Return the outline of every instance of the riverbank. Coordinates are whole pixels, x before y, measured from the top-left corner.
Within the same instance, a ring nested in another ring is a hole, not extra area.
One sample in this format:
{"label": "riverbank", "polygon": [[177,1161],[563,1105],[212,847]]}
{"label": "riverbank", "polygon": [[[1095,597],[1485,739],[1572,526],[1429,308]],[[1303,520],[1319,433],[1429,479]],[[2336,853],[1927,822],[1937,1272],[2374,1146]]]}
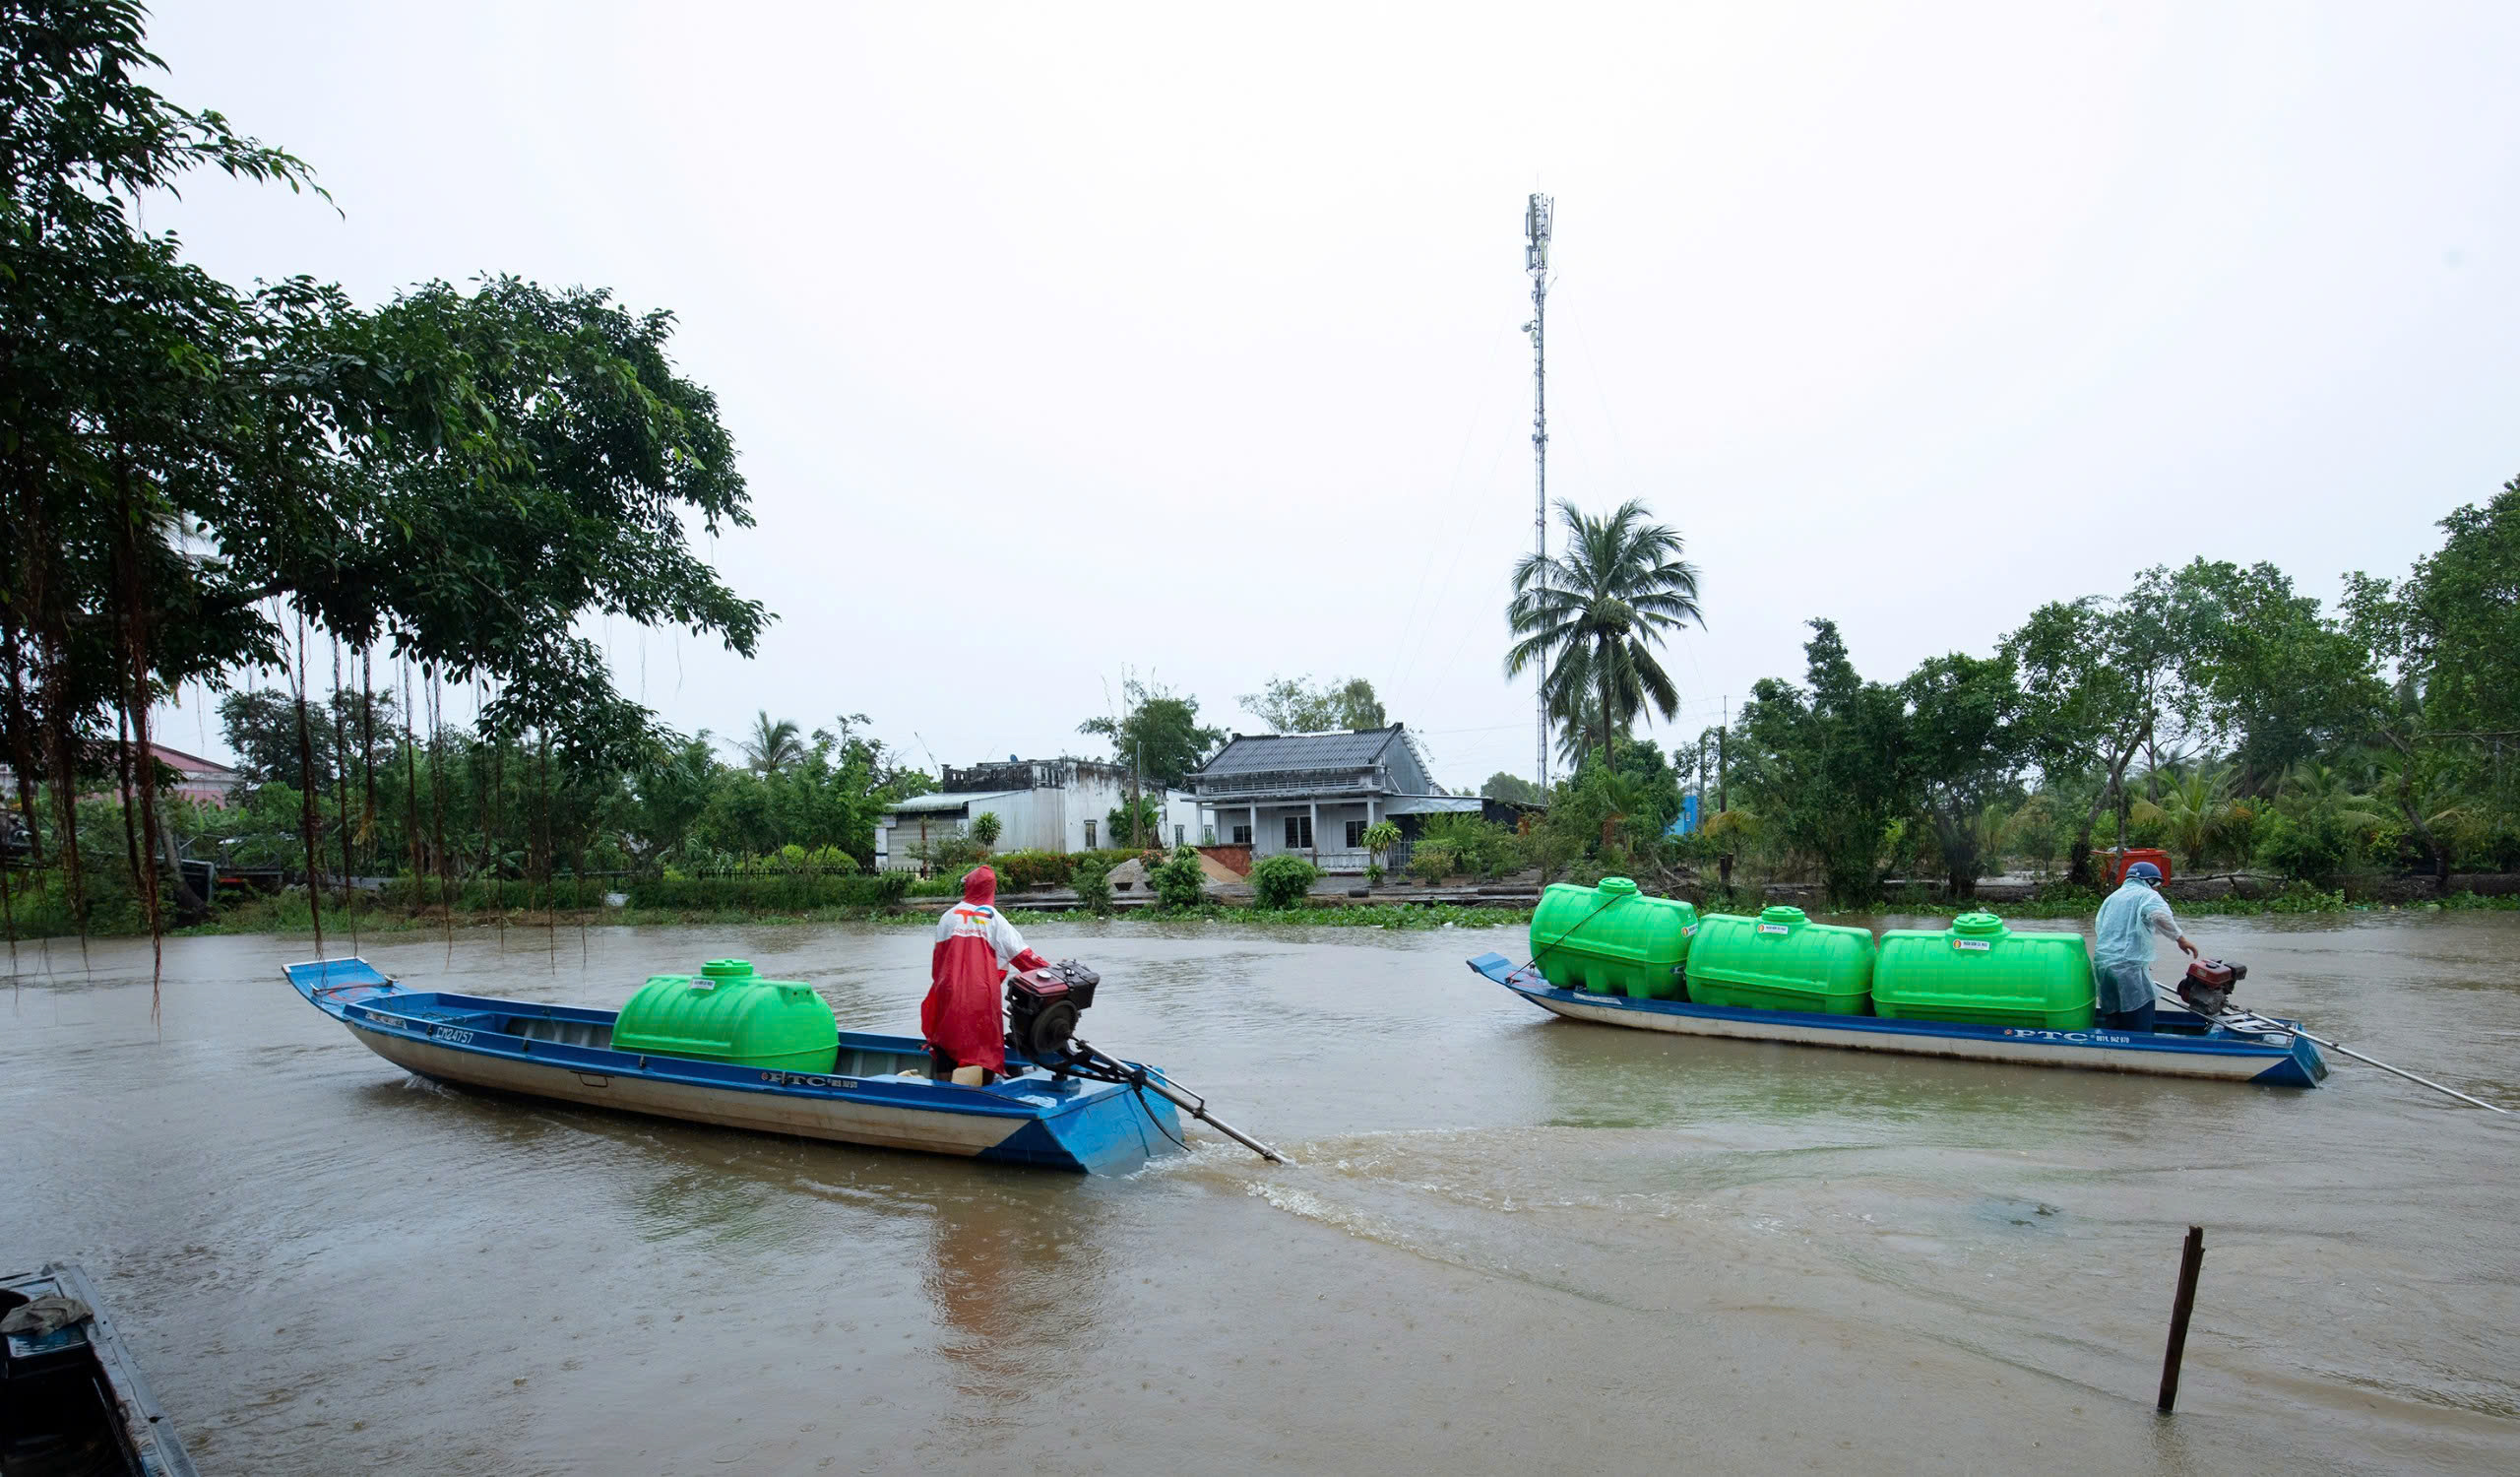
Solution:
{"label": "riverbank", "polygon": [[[559,911],[526,910],[410,913],[376,907],[346,911],[327,906],[321,921],[326,939],[507,930],[577,931],[595,928],[797,927],[856,923],[911,929],[932,927],[935,911],[915,908],[829,907],[803,911],[609,908]],[[1006,915],[1020,926],[1090,923],[1165,926],[1198,923],[1278,928],[1345,928],[1402,931],[1529,926],[1534,909],[1521,903],[1427,902],[1403,894],[1364,899],[1316,897],[1303,906],[1279,911],[1218,903],[1180,910],[1142,905],[1100,914],[1060,904],[1064,899],[1005,899]],[[2345,891],[2296,887],[2262,898],[2233,896],[2178,900],[2174,909],[2183,917],[2520,912],[2520,896],[2456,893],[2444,898],[2400,902],[2356,902]],[[1917,917],[1977,910],[2018,920],[2086,920],[2095,916],[2101,897],[2077,892],[2019,901],[1978,899],[1957,907],[1928,897],[1897,896],[1856,909],[1810,906],[1813,913],[1842,918]],[[302,898],[288,897],[231,906],[211,922],[168,931],[171,938],[260,934],[312,935],[316,926]],[[1699,905],[1703,912],[1750,913],[1764,905],[1763,893],[1709,894]],[[20,934],[19,942],[77,935],[56,931]],[[94,937],[139,936],[126,931],[98,931]]]}

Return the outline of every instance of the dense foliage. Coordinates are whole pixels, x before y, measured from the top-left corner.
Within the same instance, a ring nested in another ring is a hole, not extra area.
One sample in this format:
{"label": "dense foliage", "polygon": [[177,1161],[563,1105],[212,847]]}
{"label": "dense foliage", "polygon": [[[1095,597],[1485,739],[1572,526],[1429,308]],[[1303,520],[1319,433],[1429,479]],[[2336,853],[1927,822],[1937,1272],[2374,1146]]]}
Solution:
{"label": "dense foliage", "polygon": [[[102,788],[122,798],[122,859],[154,927],[165,820],[149,755],[153,708],[185,685],[223,686],[246,668],[290,674],[292,718],[324,648],[364,674],[376,660],[479,690],[488,739],[566,766],[614,765],[651,736],[647,713],[613,690],[601,651],[577,630],[591,613],[708,632],[749,654],[769,616],[725,588],[689,548],[689,533],[750,522],[745,487],[710,392],[676,374],[666,354],[671,315],[626,311],[600,289],[550,290],[510,277],[414,286],[375,308],[302,277],[237,289],[185,261],[175,236],[142,229],[138,202],[203,169],[309,189],[306,164],[153,90],[143,9],[131,0],[33,0],[0,7],[0,513],[11,536],[0,557],[0,749],[19,778],[14,832],[30,856],[51,860],[78,912],[94,857],[74,822],[75,797]],[[297,726],[298,774],[314,775],[312,725]],[[298,827],[313,846],[315,789],[305,785]]]}
{"label": "dense foliage", "polygon": [[1241,695],[1238,700],[1243,709],[1259,719],[1272,733],[1292,734],[1382,728],[1388,724],[1386,712],[1369,680],[1362,677],[1335,678],[1317,683],[1308,676],[1295,678],[1272,677],[1261,692]]}
{"label": "dense foliage", "polygon": [[[2435,874],[2520,866],[2520,481],[2491,499],[2443,520],[2444,544],[2400,581],[2352,575],[2335,609],[2300,591],[2280,568],[2205,560],[2143,571],[2123,595],[2055,602],[2034,611],[1986,655],[1937,655],[1895,683],[1863,679],[1833,621],[1813,620],[1801,681],[1762,680],[1732,726],[1655,775],[1628,761],[1655,745],[1628,738],[1613,770],[1593,759],[1553,791],[1547,817],[1519,841],[1525,860],[1573,872],[1716,867],[1729,887],[1736,863],[1768,880],[1819,881],[1842,904],[1876,900],[1892,878],[1933,876],[1962,896],[1982,877],[2010,868],[2087,889],[2100,880],[2096,848],[2163,847],[2184,871],[2258,869],[2325,888],[2349,873],[2410,869]],[[1653,824],[1710,768],[1729,802],[1686,837]]]}

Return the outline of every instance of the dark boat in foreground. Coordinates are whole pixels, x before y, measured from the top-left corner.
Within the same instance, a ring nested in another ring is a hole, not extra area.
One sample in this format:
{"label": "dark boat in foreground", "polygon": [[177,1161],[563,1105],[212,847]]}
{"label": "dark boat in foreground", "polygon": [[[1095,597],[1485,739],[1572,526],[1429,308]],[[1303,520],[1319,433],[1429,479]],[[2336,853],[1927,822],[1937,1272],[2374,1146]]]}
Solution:
{"label": "dark boat in foreground", "polygon": [[32,1273],[0,1275],[0,1477],[89,1477],[93,1474],[130,1474],[134,1477],[195,1477],[196,1471],[91,1282],[76,1263],[58,1262]]}

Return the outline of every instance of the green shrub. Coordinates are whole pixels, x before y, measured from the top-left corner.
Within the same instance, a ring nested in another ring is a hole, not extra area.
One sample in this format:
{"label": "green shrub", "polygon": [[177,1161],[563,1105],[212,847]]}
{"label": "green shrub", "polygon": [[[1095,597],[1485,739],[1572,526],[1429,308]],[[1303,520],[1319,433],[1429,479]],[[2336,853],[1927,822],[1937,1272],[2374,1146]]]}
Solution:
{"label": "green shrub", "polygon": [[1258,904],[1262,909],[1281,910],[1300,905],[1312,885],[1322,874],[1319,868],[1309,862],[1293,855],[1280,854],[1263,859],[1255,865],[1250,875]]}
{"label": "green shrub", "polygon": [[2356,856],[2358,839],[2348,821],[2332,810],[2314,809],[2299,817],[2279,811],[2267,815],[2259,827],[2259,857],[2262,863],[2287,878],[2314,882],[2327,880],[2346,870]]}
{"label": "green shrub", "polygon": [[1071,871],[1069,883],[1077,895],[1079,906],[1096,916],[1110,912],[1112,892],[1108,879],[1109,866],[1090,856],[1079,861]]}
{"label": "green shrub", "polygon": [[1163,907],[1174,909],[1196,907],[1205,901],[1206,876],[1196,850],[1185,845],[1175,850],[1167,860],[1147,867],[1149,883]]}
{"label": "green shrub", "polygon": [[1035,850],[1002,853],[989,859],[988,864],[997,874],[1002,890],[1031,890],[1062,887],[1070,884],[1075,860],[1064,854]]}
{"label": "green shrub", "polygon": [[1455,871],[1491,877],[1523,866],[1518,838],[1509,829],[1474,814],[1452,813],[1428,816],[1419,840],[1419,850],[1430,844],[1444,849],[1454,858]]}
{"label": "green shrub", "polygon": [[1413,875],[1429,882],[1435,882],[1460,871],[1459,859],[1450,846],[1437,842],[1420,841],[1413,850],[1407,869]]}

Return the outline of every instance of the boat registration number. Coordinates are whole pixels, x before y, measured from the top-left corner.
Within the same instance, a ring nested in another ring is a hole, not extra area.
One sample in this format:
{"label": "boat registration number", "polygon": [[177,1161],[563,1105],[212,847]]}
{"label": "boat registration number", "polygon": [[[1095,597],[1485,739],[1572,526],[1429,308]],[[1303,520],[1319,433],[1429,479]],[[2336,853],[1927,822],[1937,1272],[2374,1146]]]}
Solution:
{"label": "boat registration number", "polygon": [[857,1085],[853,1078],[776,1071],[765,1071],[760,1074],[763,1082],[774,1085],[830,1089],[848,1089]]}
{"label": "boat registration number", "polygon": [[2131,1036],[2110,1034],[2100,1030],[2074,1032],[2026,1028],[2005,1028],[2003,1034],[2008,1037],[2078,1044],[2110,1045],[2131,1045]]}
{"label": "boat registration number", "polygon": [[435,1039],[455,1045],[469,1045],[472,1040],[472,1032],[467,1029],[450,1026],[438,1026],[431,1032]]}

